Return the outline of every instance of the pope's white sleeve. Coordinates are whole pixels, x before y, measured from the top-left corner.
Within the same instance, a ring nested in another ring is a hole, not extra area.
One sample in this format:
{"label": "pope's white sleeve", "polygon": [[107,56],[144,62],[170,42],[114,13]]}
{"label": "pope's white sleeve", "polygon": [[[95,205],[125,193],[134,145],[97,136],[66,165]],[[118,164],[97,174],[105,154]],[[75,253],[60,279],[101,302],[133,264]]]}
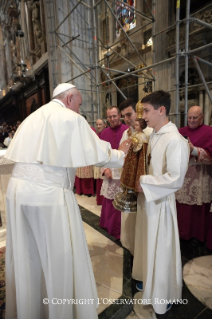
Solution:
{"label": "pope's white sleeve", "polygon": [[123,151],[114,149],[110,149],[108,152],[108,159],[106,161],[96,164],[95,165],[95,166],[111,168],[119,168],[123,166],[125,154]]}

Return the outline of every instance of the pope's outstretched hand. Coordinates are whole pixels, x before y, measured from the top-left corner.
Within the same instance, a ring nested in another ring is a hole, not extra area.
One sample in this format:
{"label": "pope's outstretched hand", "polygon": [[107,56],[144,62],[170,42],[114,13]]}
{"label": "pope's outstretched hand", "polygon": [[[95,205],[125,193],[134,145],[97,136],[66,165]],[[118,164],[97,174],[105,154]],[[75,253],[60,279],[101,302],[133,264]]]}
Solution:
{"label": "pope's outstretched hand", "polygon": [[128,151],[130,147],[131,143],[131,139],[129,137],[128,139],[122,142],[119,146],[118,150],[120,150],[124,152],[126,154]]}

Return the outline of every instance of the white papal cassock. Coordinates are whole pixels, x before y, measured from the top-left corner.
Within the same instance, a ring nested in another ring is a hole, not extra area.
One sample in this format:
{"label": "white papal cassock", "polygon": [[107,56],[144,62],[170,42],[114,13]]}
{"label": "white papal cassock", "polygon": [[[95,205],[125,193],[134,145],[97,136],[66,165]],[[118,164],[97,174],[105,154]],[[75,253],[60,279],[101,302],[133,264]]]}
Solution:
{"label": "white papal cassock", "polygon": [[140,193],[138,197],[138,208],[135,235],[135,244],[133,268],[132,278],[143,282],[144,291],[143,295],[143,299],[151,299],[152,304],[156,313],[161,314],[166,313],[167,301],[181,298],[182,284],[182,270],[177,219],[175,197],[175,192],[182,187],[185,175],[187,170],[190,151],[188,146],[188,142],[180,135],[176,127],[173,123],[169,122],[156,133],[153,132],[150,136],[147,152],[147,158],[151,151],[151,157],[150,166],[147,165],[147,175],[141,176],[140,181],[144,194]]}
{"label": "white papal cassock", "polygon": [[99,139],[97,135],[91,130],[85,119],[76,113],[62,106],[60,101],[54,100],[39,109],[28,117],[20,126],[6,154],[6,158],[10,159],[16,162],[9,184],[7,192],[7,238],[6,261],[6,318],[31,319],[74,319],[97,318],[97,291],[88,249],[78,206],[72,190],[74,182],[76,168],[90,165],[119,167],[123,166],[124,153],[116,150],[111,150],[110,144]]}

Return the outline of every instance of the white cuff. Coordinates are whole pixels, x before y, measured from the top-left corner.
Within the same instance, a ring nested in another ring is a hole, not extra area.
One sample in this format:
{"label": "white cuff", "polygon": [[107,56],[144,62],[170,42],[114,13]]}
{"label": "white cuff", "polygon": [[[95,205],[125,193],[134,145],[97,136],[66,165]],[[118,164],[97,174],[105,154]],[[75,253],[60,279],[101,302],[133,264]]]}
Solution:
{"label": "white cuff", "polygon": [[195,147],[194,147],[191,153],[191,155],[196,156],[198,156],[198,149]]}

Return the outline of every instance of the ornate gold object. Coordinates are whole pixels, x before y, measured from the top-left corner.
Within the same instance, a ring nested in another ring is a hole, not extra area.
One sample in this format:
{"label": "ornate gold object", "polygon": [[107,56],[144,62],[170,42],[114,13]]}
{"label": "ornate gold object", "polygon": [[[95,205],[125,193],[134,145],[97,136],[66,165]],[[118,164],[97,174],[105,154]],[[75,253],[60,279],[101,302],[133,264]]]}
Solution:
{"label": "ornate gold object", "polygon": [[136,108],[137,118],[140,119],[142,118],[143,114],[143,103],[140,102],[142,101],[138,101],[137,105],[136,103]]}
{"label": "ornate gold object", "polygon": [[137,193],[133,190],[129,189],[125,189],[122,185],[123,192],[122,193],[120,192],[116,195],[114,200],[112,203],[115,208],[116,209],[123,212],[128,213],[133,213],[137,212]]}
{"label": "ornate gold object", "polygon": [[131,140],[132,140],[132,144],[138,144],[139,142],[138,138],[136,137],[132,137]]}

